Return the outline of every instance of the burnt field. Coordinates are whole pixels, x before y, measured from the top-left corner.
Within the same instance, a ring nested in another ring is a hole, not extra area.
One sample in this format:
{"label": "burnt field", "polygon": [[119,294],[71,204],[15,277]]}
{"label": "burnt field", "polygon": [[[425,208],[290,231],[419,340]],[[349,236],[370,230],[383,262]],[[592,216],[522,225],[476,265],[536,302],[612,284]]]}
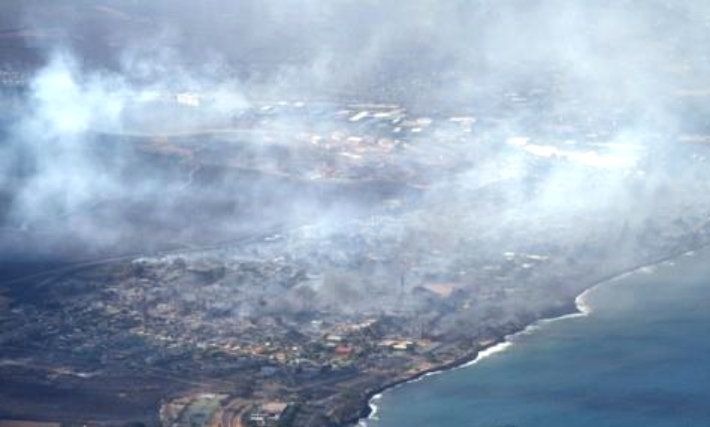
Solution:
{"label": "burnt field", "polygon": [[[278,159],[278,155],[260,148],[258,153],[250,152],[239,144],[226,145],[203,136],[193,139],[182,137],[174,144],[170,138],[109,135],[97,135],[88,155],[102,165],[99,169],[123,185],[119,192],[108,187],[85,202],[64,210],[46,210],[30,220],[16,216],[17,189],[23,187],[24,174],[31,175],[33,165],[18,166],[12,188],[5,188],[0,219],[4,218],[0,241],[8,253],[17,258],[28,256],[45,260],[87,261],[98,258],[214,246],[305,223],[335,210],[357,214],[380,209],[383,200],[400,197],[415,197],[420,191],[406,183],[390,178],[358,180],[308,179],[294,169],[300,166],[286,159],[287,167],[262,167],[262,159]],[[87,246],[81,237],[91,234],[91,245]],[[213,144],[209,150],[200,147]]]}
{"label": "burnt field", "polygon": [[65,422],[70,423],[83,422],[104,423],[119,425],[139,422],[149,426],[159,425],[158,411],[161,401],[167,393],[182,391],[188,387],[178,383],[158,378],[147,378],[145,372],[112,379],[102,378],[96,381],[82,381],[78,383],[64,379],[55,381],[39,380],[30,373],[25,374],[15,369],[12,374],[3,373],[3,385],[0,395],[3,403],[0,409],[0,417],[4,419],[29,419],[37,421]]}

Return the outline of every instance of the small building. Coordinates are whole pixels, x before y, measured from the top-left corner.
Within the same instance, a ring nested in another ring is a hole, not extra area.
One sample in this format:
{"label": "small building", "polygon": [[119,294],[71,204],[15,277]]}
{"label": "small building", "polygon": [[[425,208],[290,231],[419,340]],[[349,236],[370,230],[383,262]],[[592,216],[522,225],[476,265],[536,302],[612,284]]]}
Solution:
{"label": "small building", "polygon": [[379,346],[390,350],[399,351],[410,351],[414,349],[415,345],[413,341],[407,340],[397,340],[387,339],[389,340],[384,340],[379,343]]}
{"label": "small building", "polygon": [[432,294],[440,298],[447,298],[451,296],[453,292],[459,288],[459,286],[457,283],[449,282],[428,282],[430,283],[425,283],[414,289],[417,291],[421,291]]}
{"label": "small building", "polygon": [[262,426],[266,425],[270,423],[275,423],[279,421],[288,407],[288,403],[278,402],[269,402],[263,404],[254,412],[250,415],[250,421]]}
{"label": "small building", "polygon": [[353,346],[347,345],[339,345],[334,349],[334,353],[339,356],[348,357],[352,356],[355,352],[355,348]]}
{"label": "small building", "polygon": [[392,347],[393,350],[398,351],[410,351],[414,349],[414,343],[411,341],[397,341]]}
{"label": "small building", "polygon": [[325,336],[325,340],[328,342],[333,343],[340,343],[344,341],[342,336],[333,334],[329,334]]}

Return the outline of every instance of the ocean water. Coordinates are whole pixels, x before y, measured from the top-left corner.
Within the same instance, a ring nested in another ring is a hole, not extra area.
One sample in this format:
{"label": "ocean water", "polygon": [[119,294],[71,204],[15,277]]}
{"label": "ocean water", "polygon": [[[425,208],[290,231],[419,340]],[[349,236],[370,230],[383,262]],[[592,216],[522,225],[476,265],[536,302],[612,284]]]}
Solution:
{"label": "ocean water", "polygon": [[511,339],[512,344],[503,351],[481,360],[474,365],[431,376],[386,392],[374,402],[377,408],[374,418],[366,422],[370,427],[669,427],[710,426],[710,250],[704,250],[651,268],[646,268],[598,287],[584,295],[584,302],[591,310],[590,314],[545,323]]}

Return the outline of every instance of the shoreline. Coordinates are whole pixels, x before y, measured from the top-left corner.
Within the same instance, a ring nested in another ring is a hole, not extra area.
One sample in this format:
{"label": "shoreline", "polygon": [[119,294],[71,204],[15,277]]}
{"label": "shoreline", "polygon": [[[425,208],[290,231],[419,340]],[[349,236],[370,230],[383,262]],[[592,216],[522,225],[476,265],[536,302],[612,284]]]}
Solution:
{"label": "shoreline", "polygon": [[710,241],[691,248],[685,249],[649,262],[641,263],[618,272],[609,274],[593,282],[575,297],[570,307],[575,307],[570,311],[548,317],[541,317],[516,331],[505,335],[486,347],[457,359],[452,362],[421,372],[409,378],[394,381],[367,393],[367,405],[360,413],[358,419],[345,424],[360,427],[367,427],[370,420],[377,420],[377,414],[379,410],[377,403],[387,391],[394,390],[405,385],[421,381],[427,377],[433,376],[473,366],[486,359],[511,347],[514,343],[511,339],[517,336],[535,332],[543,326],[550,323],[575,318],[586,317],[593,313],[593,309],[585,300],[595,289],[623,278],[647,268],[658,266],[678,258],[692,254],[700,250],[710,247]]}

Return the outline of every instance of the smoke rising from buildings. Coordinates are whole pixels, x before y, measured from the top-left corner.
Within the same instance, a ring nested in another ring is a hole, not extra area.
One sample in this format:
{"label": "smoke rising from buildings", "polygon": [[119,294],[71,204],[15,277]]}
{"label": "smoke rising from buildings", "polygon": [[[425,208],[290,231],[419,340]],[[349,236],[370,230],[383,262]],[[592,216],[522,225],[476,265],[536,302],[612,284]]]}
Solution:
{"label": "smoke rising from buildings", "polygon": [[[494,2],[372,1],[293,2],[285,0],[192,3],[183,1],[62,3],[35,0],[16,8],[3,25],[21,27],[27,33],[24,43],[39,59],[27,72],[30,81],[1,146],[2,184],[6,187],[3,219],[8,229],[2,251],[11,255],[27,232],[35,236],[30,253],[47,241],[105,250],[137,235],[148,241],[145,229],[160,223],[160,241],[191,241],[203,225],[211,230],[212,241],[249,227],[248,221],[279,222],[285,209],[297,216],[322,208],[319,219],[337,223],[341,209],[323,206],[280,185],[232,183],[225,176],[191,183],[189,152],[174,163],[137,167],[145,160],[135,149],[108,141],[110,135],[168,135],[228,127],[235,114],[279,101],[352,103],[383,102],[401,105],[413,116],[489,116],[482,132],[458,149],[472,159],[470,168],[429,185],[422,200],[424,225],[446,216],[450,228],[490,233],[501,239],[515,230],[533,230],[541,222],[569,221],[573,218],[620,218],[631,211],[639,219],[650,209],[659,179],[637,162],[641,152],[656,150],[654,156],[671,156],[679,134],[703,134],[702,125],[685,114],[705,92],[708,58],[702,50],[710,11],[702,2],[636,1],[570,2],[552,0],[530,3],[513,0]],[[329,119],[306,125],[292,118],[279,117],[254,125],[253,133],[280,128],[285,133],[319,130],[327,133],[340,126]],[[574,149],[583,127],[598,126],[605,129],[604,147],[595,152]],[[531,157],[557,159],[535,188],[526,186]],[[552,123],[577,127],[568,132],[570,150],[544,140]],[[267,199],[280,207],[243,217],[240,209],[255,209],[252,194],[275,192]],[[475,203],[487,185],[496,188],[498,204]],[[253,153],[254,163],[268,166],[277,160],[269,149]],[[536,102],[513,109],[503,100],[517,95]],[[410,144],[426,144],[426,138],[447,138],[446,128],[436,135],[411,136]],[[521,149],[488,156],[489,147],[507,144]],[[475,220],[460,213],[475,208]]]}
{"label": "smoke rising from buildings", "polygon": [[[710,129],[707,124],[710,89],[710,7],[705,0],[72,0],[4,0],[0,2],[0,273],[0,370],[0,413],[9,419],[130,426],[260,423],[301,426],[351,425],[365,413],[368,397],[392,383],[467,360],[537,321],[574,312],[578,295],[598,283],[710,244]],[[280,408],[279,420],[265,415],[267,406]]]}

